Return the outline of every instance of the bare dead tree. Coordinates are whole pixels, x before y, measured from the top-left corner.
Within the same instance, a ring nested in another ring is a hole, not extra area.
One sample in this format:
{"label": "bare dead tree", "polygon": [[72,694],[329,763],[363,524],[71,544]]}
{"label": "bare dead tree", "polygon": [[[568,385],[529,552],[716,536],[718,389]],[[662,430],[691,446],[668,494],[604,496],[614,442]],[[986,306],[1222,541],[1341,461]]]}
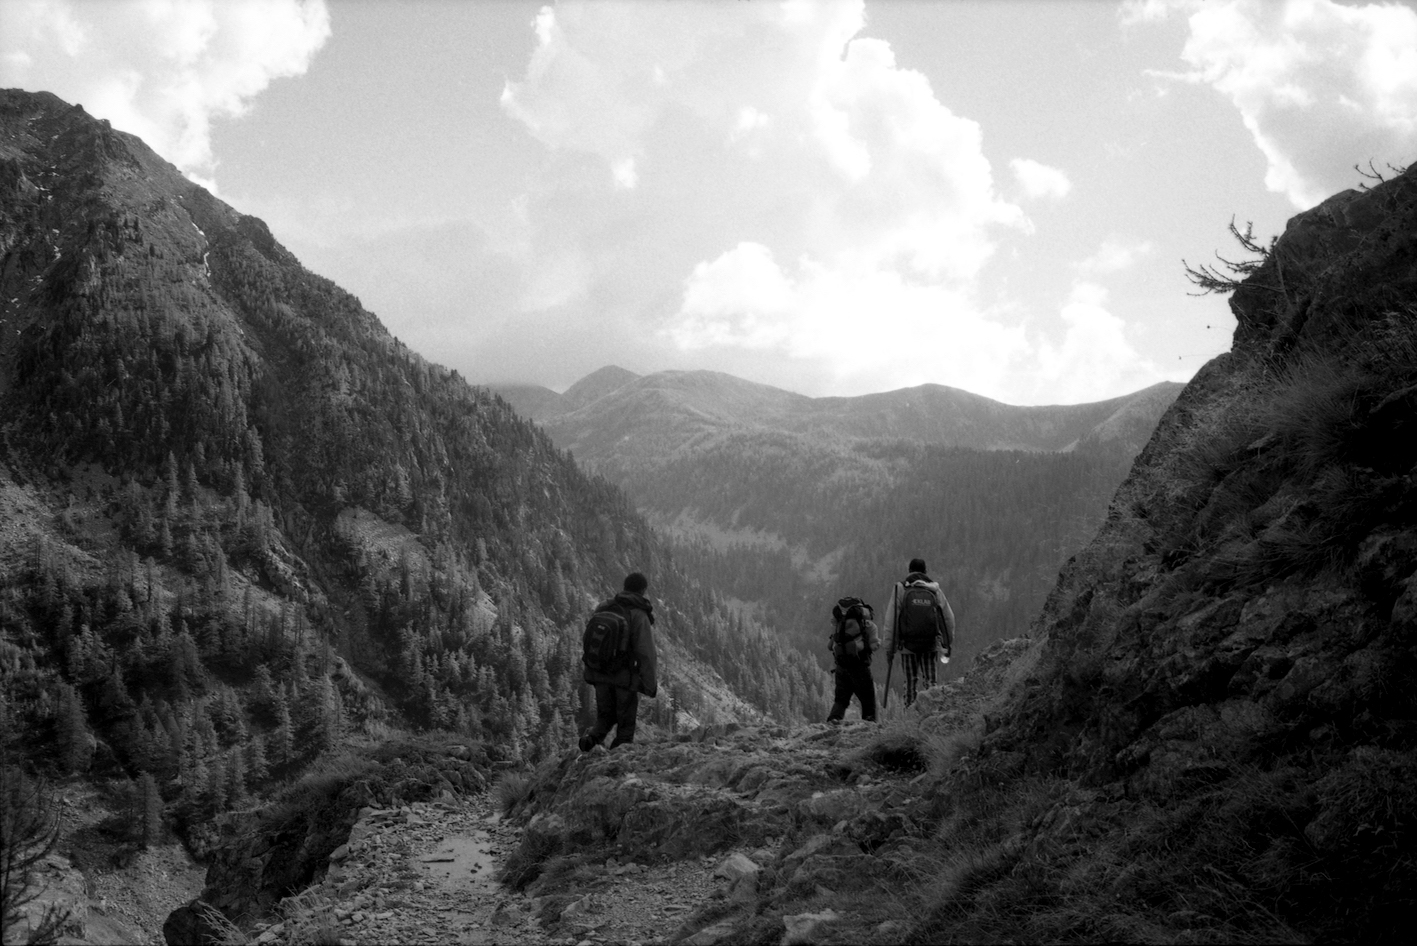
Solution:
{"label": "bare dead tree", "polygon": [[[38,898],[40,891],[32,883],[32,871],[54,848],[58,835],[58,818],[49,788],[41,781],[29,777],[17,767],[7,765],[0,768],[0,930],[18,932],[12,929],[22,919],[24,908]],[[26,942],[33,944],[55,943],[69,919],[69,911],[50,904],[41,915],[39,924],[28,929]]]}
{"label": "bare dead tree", "polygon": [[1200,296],[1214,293],[1225,294],[1235,291],[1244,280],[1260,268],[1270,256],[1277,238],[1272,237],[1267,245],[1261,244],[1253,233],[1253,223],[1248,221],[1244,230],[1240,232],[1233,217],[1227,229],[1244,251],[1253,254],[1252,258],[1232,260],[1222,256],[1217,251],[1215,255],[1220,265],[1204,264],[1193,266],[1183,259],[1186,278],[1200,290],[1189,295]]}
{"label": "bare dead tree", "polygon": [[[1369,158],[1366,171],[1361,165],[1355,164],[1353,169],[1361,176],[1367,180],[1359,183],[1359,189],[1368,190],[1372,185],[1366,182],[1370,181],[1377,185],[1387,181],[1387,176],[1381,171],[1376,168],[1374,159]],[[1386,169],[1394,176],[1399,176],[1405,172],[1407,168],[1396,166],[1390,163],[1385,163]]]}

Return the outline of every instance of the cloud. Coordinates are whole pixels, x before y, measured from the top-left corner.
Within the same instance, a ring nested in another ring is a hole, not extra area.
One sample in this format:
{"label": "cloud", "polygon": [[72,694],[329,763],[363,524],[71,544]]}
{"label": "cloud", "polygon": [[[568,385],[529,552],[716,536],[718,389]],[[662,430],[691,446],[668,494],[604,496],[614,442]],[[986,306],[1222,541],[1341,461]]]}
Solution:
{"label": "cloud", "polygon": [[711,262],[699,263],[686,283],[680,321],[664,331],[683,349],[694,351],[726,346],[774,353],[820,365],[835,391],[865,392],[936,381],[978,392],[1001,393],[1010,373],[1029,352],[1022,330],[1001,325],[981,312],[963,289],[911,281],[899,272],[875,267],[853,272],[802,257],[789,272],[780,267],[766,246],[743,242]]}
{"label": "cloud", "polygon": [[[979,124],[948,109],[922,73],[899,66],[889,43],[865,35],[862,3],[614,4],[569,2],[542,10],[535,19],[536,44],[524,77],[503,89],[502,108],[556,156],[528,203],[532,236],[527,265],[544,243],[579,239],[589,266],[583,304],[599,319],[632,313],[662,345],[726,367],[769,354],[787,359],[782,375],[862,390],[930,380],[994,391],[1022,343],[1021,330],[993,322],[974,299],[981,270],[1007,235],[1028,232],[1024,212],[998,194]],[[920,359],[903,367],[896,333],[914,334],[930,352],[968,344],[990,357]],[[636,169],[636,200],[624,201],[624,167]]]}
{"label": "cloud", "polygon": [[1117,10],[1120,23],[1124,26],[1131,26],[1162,21],[1179,12],[1193,12],[1202,5],[1203,0],[1123,0]]}
{"label": "cloud", "polygon": [[71,0],[8,0],[0,5],[0,84],[51,92],[140,137],[188,175],[210,186],[217,163],[210,141],[213,120],[241,116],[273,79],[303,74],[330,34],[329,15],[323,0],[201,0],[181,4],[170,0],[135,0],[82,3]]}
{"label": "cloud", "polygon": [[1113,239],[1105,240],[1095,253],[1078,263],[1078,269],[1085,274],[1109,274],[1130,268],[1139,260],[1152,252],[1154,245],[1150,240],[1129,244]]}
{"label": "cloud", "polygon": [[1060,199],[1066,196],[1071,189],[1071,182],[1063,171],[1040,163],[1030,159],[1017,158],[1010,161],[1016,179],[1027,197]]}
{"label": "cloud", "polygon": [[1231,100],[1267,161],[1266,186],[1304,209],[1357,182],[1354,164],[1405,165],[1417,157],[1417,10],[1399,5],[1346,6],[1324,0],[1291,0],[1282,4],[1258,0],[1234,0],[1204,5],[1188,17],[1189,36],[1181,55],[1191,68],[1182,79],[1209,85]]}
{"label": "cloud", "polygon": [[1038,373],[1034,380],[1034,394],[1065,403],[1087,402],[1114,396],[1155,383],[1163,374],[1156,365],[1141,356],[1126,338],[1125,323],[1106,308],[1108,293],[1102,286],[1087,280],[1079,280],[1073,284],[1069,297],[1059,314],[1065,329],[1062,341],[1056,344],[1046,340],[1039,343],[1037,351]]}

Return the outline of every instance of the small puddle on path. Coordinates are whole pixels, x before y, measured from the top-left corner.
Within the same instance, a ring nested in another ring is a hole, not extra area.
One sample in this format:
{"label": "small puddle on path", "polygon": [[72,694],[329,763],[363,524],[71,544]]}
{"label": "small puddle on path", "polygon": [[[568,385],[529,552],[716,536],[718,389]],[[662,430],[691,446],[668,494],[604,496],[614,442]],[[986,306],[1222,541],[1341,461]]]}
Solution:
{"label": "small puddle on path", "polygon": [[496,863],[492,850],[492,840],[488,831],[477,829],[467,835],[444,838],[431,854],[424,855],[421,860],[431,880],[447,892],[455,892],[462,896],[493,896],[500,890],[500,885],[493,879]]}

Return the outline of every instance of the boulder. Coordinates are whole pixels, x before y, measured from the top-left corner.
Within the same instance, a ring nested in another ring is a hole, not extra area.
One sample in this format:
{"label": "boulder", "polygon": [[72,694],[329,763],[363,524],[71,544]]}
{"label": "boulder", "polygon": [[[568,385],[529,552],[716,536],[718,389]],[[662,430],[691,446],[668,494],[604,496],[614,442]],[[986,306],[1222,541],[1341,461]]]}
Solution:
{"label": "boulder", "polygon": [[744,854],[735,852],[719,864],[714,872],[713,877],[726,879],[731,885],[736,883],[741,877],[755,875],[761,870],[760,866]]}
{"label": "boulder", "polygon": [[799,810],[804,818],[828,824],[835,824],[842,821],[848,821],[869,807],[869,802],[855,789],[840,789],[828,792],[817,792],[799,804]]}
{"label": "boulder", "polygon": [[820,927],[839,919],[840,915],[831,909],[817,913],[808,913],[784,916],[785,933],[781,941],[782,946],[798,946],[811,943],[815,940]]}
{"label": "boulder", "polygon": [[682,941],[687,946],[715,946],[731,937],[735,930],[735,922],[732,918],[721,920],[693,934]]}

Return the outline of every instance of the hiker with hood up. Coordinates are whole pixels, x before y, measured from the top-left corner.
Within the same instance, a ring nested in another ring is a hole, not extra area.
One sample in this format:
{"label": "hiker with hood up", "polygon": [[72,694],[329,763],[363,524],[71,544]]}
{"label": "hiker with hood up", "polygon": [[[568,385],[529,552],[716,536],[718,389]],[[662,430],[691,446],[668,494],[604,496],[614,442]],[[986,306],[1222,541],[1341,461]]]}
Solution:
{"label": "hiker with hood up", "polygon": [[588,622],[583,639],[585,672],[583,679],[594,687],[596,702],[596,721],[580,738],[579,747],[584,753],[601,744],[612,728],[617,731],[610,748],[633,742],[640,694],[653,698],[657,695],[656,652],[652,629],[654,622],[652,605],[645,595],[649,582],[642,573],[632,572],[625,578],[622,591],[599,605]]}
{"label": "hiker with hood up", "polygon": [[955,620],[950,606],[938,583],[929,578],[924,560],[916,557],[909,562],[909,573],[904,580],[894,584],[884,615],[884,626],[889,629],[888,662],[900,652],[905,680],[905,706],[909,707],[916,699],[922,678],[925,690],[936,684],[937,661],[946,662],[951,653],[955,629]]}

